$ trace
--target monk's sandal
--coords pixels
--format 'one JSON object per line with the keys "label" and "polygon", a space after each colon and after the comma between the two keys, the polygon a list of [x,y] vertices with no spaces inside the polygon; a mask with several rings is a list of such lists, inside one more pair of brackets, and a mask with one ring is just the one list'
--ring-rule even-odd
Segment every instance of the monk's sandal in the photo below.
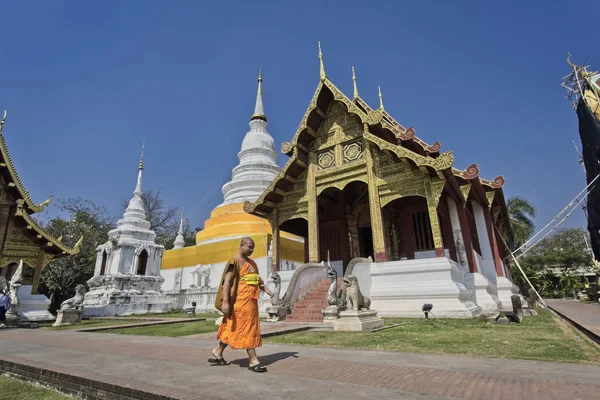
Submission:
{"label": "monk's sandal", "polygon": [[260,363],[253,366],[249,366],[248,369],[254,372],[262,373],[263,372],[267,372],[267,368],[263,365]]}

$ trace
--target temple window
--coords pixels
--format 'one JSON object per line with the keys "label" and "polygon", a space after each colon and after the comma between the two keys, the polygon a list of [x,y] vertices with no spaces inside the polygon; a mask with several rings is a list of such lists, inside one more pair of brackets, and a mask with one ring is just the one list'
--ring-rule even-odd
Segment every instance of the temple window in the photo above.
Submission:
{"label": "temple window", "polygon": [[138,262],[137,275],[145,275],[146,273],[147,264],[148,260],[148,254],[146,250],[142,250],[138,257]]}

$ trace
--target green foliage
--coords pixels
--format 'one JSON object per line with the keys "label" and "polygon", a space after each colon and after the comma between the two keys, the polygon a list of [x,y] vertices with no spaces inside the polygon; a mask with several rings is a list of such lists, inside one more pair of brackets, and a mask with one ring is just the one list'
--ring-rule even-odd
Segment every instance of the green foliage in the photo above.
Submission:
{"label": "green foliage", "polygon": [[[555,297],[559,298],[573,296],[583,289],[584,281],[582,273],[590,271],[592,263],[586,240],[588,232],[580,228],[566,228],[555,232],[542,240],[522,257],[520,261],[523,270],[537,290],[545,297]],[[528,286],[521,274],[514,265],[510,265],[513,278],[515,282],[521,289],[526,294]]]}
{"label": "green foliage", "polygon": [[521,246],[533,235],[535,228],[532,218],[534,218],[536,213],[535,207],[529,201],[517,196],[515,196],[508,199],[507,206],[511,226],[511,230],[507,234],[507,244],[512,252]]}
{"label": "green foliage", "polygon": [[108,212],[104,206],[99,206],[91,201],[79,198],[71,198],[64,201],[59,201],[57,206],[60,211],[67,214],[66,218],[57,217],[50,220],[44,228],[49,233],[55,237],[62,237],[62,241],[65,245],[73,246],[82,235],[84,238],[78,254],[61,258],[53,261],[42,271],[40,291],[50,296],[51,302],[50,310],[55,311],[64,300],[74,295],[74,288],[77,284],[84,283],[93,275],[96,257],[96,247],[106,241],[108,232],[114,225],[114,219]]}

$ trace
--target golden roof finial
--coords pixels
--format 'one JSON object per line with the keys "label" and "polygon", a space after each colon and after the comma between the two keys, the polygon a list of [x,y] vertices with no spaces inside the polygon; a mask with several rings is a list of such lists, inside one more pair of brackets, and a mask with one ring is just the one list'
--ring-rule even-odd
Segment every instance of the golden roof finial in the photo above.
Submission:
{"label": "golden roof finial", "polygon": [[320,41],[318,41],[319,54],[318,55],[320,62],[320,80],[323,81],[326,79],[325,69],[324,66],[323,57],[321,49]]}
{"label": "golden roof finial", "polygon": [[139,165],[138,170],[143,170],[144,168],[143,159],[144,161],[144,154],[145,140],[144,138],[142,146],[142,150]]}
{"label": "golden roof finial", "polygon": [[378,86],[378,93],[380,105],[380,109],[383,110],[384,110],[384,107],[382,98],[382,94],[380,86]]}
{"label": "golden roof finial", "polygon": [[81,246],[84,238],[83,235],[82,235],[76,243],[73,248],[76,252],[79,252]]}
{"label": "golden roof finial", "polygon": [[353,65],[352,68],[352,77],[354,88],[354,93],[353,95],[355,101],[358,97],[359,97],[356,80],[355,69]]}
{"label": "golden roof finial", "polygon": [[7,116],[7,112],[8,111],[4,110],[4,114],[2,119],[0,121],[0,135],[2,132],[3,126],[6,120]]}

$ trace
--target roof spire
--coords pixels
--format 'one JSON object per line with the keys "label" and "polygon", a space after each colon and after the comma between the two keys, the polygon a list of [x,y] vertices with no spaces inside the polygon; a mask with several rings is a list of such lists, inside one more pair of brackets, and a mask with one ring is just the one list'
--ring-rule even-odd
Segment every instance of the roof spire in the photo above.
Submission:
{"label": "roof spire", "polygon": [[0,134],[2,134],[2,132],[3,126],[6,120],[7,116],[7,112],[8,111],[4,110],[4,114],[2,119],[0,121]]}
{"label": "roof spire", "polygon": [[142,194],[142,172],[144,168],[143,162],[144,156],[145,138],[142,146],[142,150],[139,164],[138,169],[138,177],[136,187],[134,191],[134,195],[141,196]]}
{"label": "roof spire", "polygon": [[318,43],[319,52],[318,56],[320,61],[320,80],[323,81],[326,79],[325,69],[324,66],[323,57],[321,49],[320,40]]}
{"label": "roof spire", "polygon": [[356,79],[355,70],[354,66],[352,66],[352,77],[354,89],[354,93],[353,95],[355,101],[359,96],[358,92]]}
{"label": "roof spire", "polygon": [[257,94],[254,113],[251,118],[251,121],[257,119],[266,121],[267,119],[264,110],[263,102],[262,97],[262,65],[259,69],[258,80],[258,85]]}
{"label": "roof spire", "polygon": [[380,93],[378,93],[380,105],[380,109],[383,110],[384,110],[383,100],[382,98],[382,94],[380,86],[378,86],[378,92]]}
{"label": "roof spire", "polygon": [[185,245],[185,240],[183,234],[184,211],[183,205],[181,214],[180,225],[178,233],[174,242],[174,249],[183,248]]}

